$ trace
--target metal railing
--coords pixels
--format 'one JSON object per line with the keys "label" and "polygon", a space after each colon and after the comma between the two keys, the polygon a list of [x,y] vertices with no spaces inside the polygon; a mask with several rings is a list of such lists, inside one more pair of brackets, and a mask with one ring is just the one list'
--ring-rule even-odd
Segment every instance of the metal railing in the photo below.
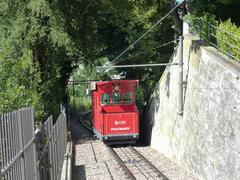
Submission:
{"label": "metal railing", "polygon": [[204,23],[200,21],[196,20],[195,19],[195,23],[190,24],[190,32],[197,36],[202,40],[206,41],[207,42],[221,52],[228,56],[228,57],[237,61],[240,61],[240,36],[238,36],[230,32],[221,29],[216,25],[215,25],[208,23]]}
{"label": "metal railing", "polygon": [[0,173],[1,180],[5,180],[20,179],[20,180],[35,179],[36,170],[36,153],[34,141],[35,134],[34,133],[34,124],[33,109],[23,109],[10,113],[2,114],[0,118],[0,163],[1,175]]}
{"label": "metal railing", "polygon": [[40,130],[39,129],[35,135],[34,128],[34,117],[32,108],[21,109],[21,110],[8,113],[0,115],[0,168],[1,172],[0,177],[1,180],[56,180],[60,179],[61,171],[67,144],[67,135],[66,118],[64,114],[60,114],[55,124],[53,126],[53,121],[51,117],[44,123]]}
{"label": "metal railing", "polygon": [[62,112],[58,118],[56,122],[53,127],[53,121],[52,116],[48,118],[46,122],[43,125],[40,131],[40,136],[39,141],[40,139],[40,144],[38,156],[38,161],[37,165],[38,169],[38,179],[41,180],[46,180],[50,179],[51,180],[60,179],[61,171],[62,166],[67,145],[67,133],[66,118],[64,114]]}

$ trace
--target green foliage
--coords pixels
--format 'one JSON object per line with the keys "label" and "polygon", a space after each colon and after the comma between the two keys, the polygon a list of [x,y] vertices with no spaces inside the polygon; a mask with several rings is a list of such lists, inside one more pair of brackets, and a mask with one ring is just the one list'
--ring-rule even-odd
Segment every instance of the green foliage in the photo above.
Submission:
{"label": "green foliage", "polygon": [[232,18],[232,20],[235,24],[240,25],[240,18],[239,20],[240,14],[240,10],[239,12],[240,5],[239,0],[211,0],[213,1],[205,0],[196,0],[198,1],[193,1],[190,3],[188,3],[188,9],[192,15],[197,16],[202,16],[206,13],[213,15],[216,17],[216,20],[221,21],[219,20],[224,21],[230,18]]}
{"label": "green foliage", "polygon": [[[127,78],[136,79],[141,80],[139,98],[142,104],[146,104],[149,95],[164,68],[136,68],[120,69],[103,73],[96,73],[95,66],[103,64],[112,60],[145,32],[156,22],[164,16],[169,10],[169,0],[106,0],[102,1],[76,0],[30,0],[26,1],[18,0],[5,0],[0,2],[0,94],[0,111],[3,112],[19,108],[25,106],[35,106],[37,119],[43,120],[50,114],[57,116],[59,112],[59,104],[62,102],[66,103],[66,91],[67,83],[72,73],[75,80],[97,79],[104,80],[108,79],[111,75],[119,73],[124,70],[127,74]],[[172,19],[169,17],[144,38],[127,53],[118,60],[115,64],[132,64],[155,63],[167,62],[173,51],[173,46],[167,46],[156,50],[155,47],[173,40]],[[202,30],[200,34],[203,38],[207,38],[208,27],[207,23],[214,23],[214,18],[225,20],[232,16],[235,23],[240,24],[239,19],[240,5],[238,1],[234,0],[216,0],[209,2],[209,0],[200,0],[191,2],[188,6],[190,11],[193,16],[200,16],[197,20],[200,24]],[[84,94],[86,87],[80,86],[79,85],[74,93]],[[234,30],[239,31],[234,25]],[[221,48],[226,48],[222,44]],[[89,104],[85,103],[87,108]]]}
{"label": "green foliage", "polygon": [[[10,0],[0,1],[0,63],[0,101],[1,99],[0,111],[7,111],[25,106],[35,106],[37,119],[42,121],[50,114],[57,116],[59,112],[59,104],[66,101],[66,92],[67,82],[73,72],[77,73],[73,75],[76,80],[95,79],[107,80],[112,74],[117,74],[123,70],[115,71],[111,71],[107,73],[96,73],[95,66],[109,62],[145,32],[156,22],[166,14],[169,10],[168,0],[150,0],[146,1],[138,0],[108,0],[104,1],[72,0],[32,0],[26,1],[18,0],[14,1]],[[156,28],[138,44],[122,57],[129,59],[116,63],[121,64],[158,63],[168,61],[173,49],[173,45],[159,49],[152,49],[173,39],[172,22],[170,17]],[[124,69],[127,73],[127,78],[137,79],[141,79],[141,87],[152,87],[159,77],[154,75],[164,70],[157,68],[153,69],[145,68],[135,68],[131,69]],[[144,101],[146,102],[148,92],[144,92]],[[79,86],[80,95],[84,88]],[[83,65],[78,72],[79,64]],[[140,55],[138,54],[146,51],[147,52]]]}
{"label": "green foliage", "polygon": [[73,112],[74,111],[76,111],[71,113],[75,114],[74,113],[87,111],[92,109],[91,98],[90,96],[82,95],[80,95],[80,96],[76,94],[75,96],[73,95],[70,96],[70,106]]}
{"label": "green foliage", "polygon": [[189,22],[190,26],[190,31],[191,31],[199,35],[201,39],[203,39],[209,41],[214,41],[214,38],[213,40],[211,35],[210,37],[210,33],[212,33],[212,28],[209,26],[212,25],[217,26],[217,21],[216,23],[215,16],[213,15],[211,15],[207,13],[202,16],[187,15],[183,18],[188,22]]}
{"label": "green foliage", "polygon": [[[38,75],[39,75],[36,71],[32,66],[31,55],[31,51],[27,50],[24,51],[22,56],[18,59],[10,57],[9,54],[11,54],[12,48],[2,45],[3,50],[1,51],[5,53],[0,53],[0,72],[1,76],[0,81],[0,111],[3,112],[12,111],[21,107],[34,106],[36,110],[36,116],[39,118],[44,116],[44,113],[42,109],[43,105],[41,101],[41,96],[36,90]],[[33,81],[33,79],[36,80],[37,81]]]}
{"label": "green foliage", "polygon": [[143,106],[146,105],[145,102],[146,104],[145,100],[144,89],[140,87],[140,88],[137,89],[136,96],[136,103],[138,108],[141,109],[142,109]]}
{"label": "green foliage", "polygon": [[190,23],[190,31],[191,31],[199,35],[201,39],[205,40],[214,44],[217,45],[222,52],[235,59],[238,61],[240,60],[240,55],[239,51],[240,45],[240,27],[239,27],[233,23],[232,23],[231,19],[226,20],[228,21],[222,22],[218,25],[218,22],[216,22],[214,16],[208,15],[210,14],[205,14],[204,16],[200,17],[196,17],[192,15],[185,16],[185,20]]}
{"label": "green foliage", "polygon": [[[136,40],[154,24],[166,14],[169,10],[169,5],[167,0],[157,1],[159,0],[142,1],[136,0],[110,0],[106,1],[102,1],[97,4],[93,3],[87,3],[93,9],[97,9],[97,16],[88,8],[88,12],[86,9],[85,0],[82,7],[78,6],[72,7],[70,14],[75,13],[79,14],[79,16],[75,16],[71,15],[71,19],[69,22],[70,29],[72,30],[75,38],[80,31],[82,36],[90,38],[84,44],[92,50],[89,51],[83,47],[82,50],[82,61],[89,73],[85,70],[81,71],[80,75],[87,75],[91,79],[107,80],[113,74],[118,74],[123,71],[125,71],[128,79],[139,79],[141,84],[142,96],[143,101],[139,101],[145,105],[149,95],[160,75],[164,68],[131,68],[119,69],[100,74],[95,74],[95,69],[91,67],[98,65],[102,65],[106,62],[110,62],[132,43]],[[171,27],[173,24],[172,20],[169,16],[162,24],[158,26],[129,51],[123,55],[120,59],[116,61],[116,64],[136,64],[153,63],[168,62],[173,50],[173,45],[157,49],[154,48],[169,41],[173,40],[173,31]],[[78,39],[79,48],[83,43],[84,39]],[[75,76],[74,79],[80,80],[86,78],[86,77]],[[86,22],[84,27],[79,20],[83,20],[83,16],[85,18],[84,22]],[[154,82],[149,87],[149,79]],[[92,31],[93,23],[95,24],[95,31]],[[69,8],[69,4],[65,6]]]}
{"label": "green foliage", "polygon": [[1,1],[0,13],[1,13],[0,19],[1,21],[0,29],[2,33],[0,35],[0,57],[1,65],[0,70],[1,92],[0,96],[1,102],[0,111],[3,112],[26,106],[33,106],[36,110],[36,115],[38,120],[44,120],[48,115],[53,114],[57,116],[59,112],[59,105],[64,97],[66,82],[73,68],[71,64],[71,57],[76,56],[76,49],[70,37],[66,32],[64,18],[59,9],[56,1],[51,2],[46,0],[14,1],[8,0],[6,1]]}
{"label": "green foliage", "polygon": [[[237,27],[233,22],[232,24],[231,19],[228,20],[220,23],[218,27],[220,29],[216,32],[217,42],[217,43],[220,48],[223,52],[227,52],[230,55],[234,57],[240,62],[240,50],[239,52],[240,44],[240,27]],[[232,35],[228,34],[231,33]],[[227,44],[230,43],[231,45]],[[229,43],[226,43],[227,42]]]}

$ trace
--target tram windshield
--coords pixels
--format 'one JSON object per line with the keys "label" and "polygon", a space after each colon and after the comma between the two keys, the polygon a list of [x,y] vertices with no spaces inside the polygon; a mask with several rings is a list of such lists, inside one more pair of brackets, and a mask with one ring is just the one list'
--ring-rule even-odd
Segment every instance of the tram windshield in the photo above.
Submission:
{"label": "tram windshield", "polygon": [[110,95],[106,93],[104,93],[103,95],[102,93],[101,103],[104,104],[109,104],[110,102]]}
{"label": "tram windshield", "polygon": [[112,94],[112,102],[113,104],[117,104],[121,102],[121,100],[120,96],[121,98],[120,93],[116,92],[115,92],[113,93]]}
{"label": "tram windshield", "polygon": [[112,93],[112,103],[115,104],[129,104],[133,102],[133,98],[132,94],[133,96],[132,92],[125,92],[123,93],[116,92]]}
{"label": "tram windshield", "polygon": [[131,104],[133,101],[133,93],[131,92],[127,92],[121,93],[117,92],[113,92],[112,95],[112,99],[110,103],[110,95],[106,93],[102,94],[101,100],[101,104],[106,104],[104,105],[111,104]]}
{"label": "tram windshield", "polygon": [[132,99],[132,93],[130,92],[126,92],[128,93],[122,93],[122,102],[126,104],[132,103],[133,99],[132,101],[133,97]]}

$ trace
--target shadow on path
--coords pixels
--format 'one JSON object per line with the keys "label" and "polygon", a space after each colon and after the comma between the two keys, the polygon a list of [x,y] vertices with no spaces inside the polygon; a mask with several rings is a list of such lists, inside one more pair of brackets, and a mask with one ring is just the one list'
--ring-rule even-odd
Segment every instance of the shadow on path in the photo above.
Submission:
{"label": "shadow on path", "polygon": [[71,118],[70,122],[70,126],[72,138],[73,144],[73,163],[72,165],[73,169],[72,170],[73,180],[79,180],[77,179],[85,180],[86,178],[85,166],[83,165],[76,165],[75,157],[76,155],[76,146],[77,144],[81,144],[89,140],[94,139],[95,139],[93,135],[85,128],[81,125],[80,121],[79,116],[74,116],[76,117]]}

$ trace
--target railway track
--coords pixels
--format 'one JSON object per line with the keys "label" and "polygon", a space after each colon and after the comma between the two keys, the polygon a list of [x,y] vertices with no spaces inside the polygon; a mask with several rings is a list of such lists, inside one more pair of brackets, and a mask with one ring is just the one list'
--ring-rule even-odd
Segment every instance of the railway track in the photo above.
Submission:
{"label": "railway track", "polygon": [[[110,154],[112,154],[112,156],[118,163],[122,170],[119,169],[119,171],[125,172],[125,177],[126,175],[130,178],[128,179],[136,180],[140,179],[142,180],[146,179],[147,180],[151,179],[168,180],[168,178],[160,171],[147,159],[137,151],[134,147],[130,146],[126,147],[114,147],[108,146],[109,151],[110,149]],[[93,133],[91,121],[91,111],[87,111],[89,112],[85,112],[80,115],[80,122],[92,135]],[[114,178],[111,171],[107,167],[107,171],[108,170],[110,175],[110,179],[114,179]],[[94,149],[92,143],[91,146],[94,153],[92,154],[95,154]],[[91,139],[86,139],[89,140]]]}
{"label": "railway track", "polygon": [[80,116],[80,122],[86,129],[92,133],[93,133],[92,124],[92,119],[91,121],[92,117],[92,111],[85,111],[87,112],[83,112]]}
{"label": "railway track", "polygon": [[[147,180],[151,179],[168,180],[168,178],[161,172],[149,161],[142,155],[133,147],[132,146],[124,147],[117,147],[115,148],[108,146],[111,154],[113,155],[114,159],[116,159],[129,178],[133,180],[143,179],[147,179]],[[80,116],[80,122],[89,132],[93,133],[91,121],[91,111],[83,112]]]}
{"label": "railway track", "polygon": [[168,178],[161,172],[149,161],[142,155],[134,148],[134,147],[130,146],[129,147],[125,147],[113,148],[109,147],[110,150],[115,157],[115,158],[119,163],[130,179],[134,180],[139,179],[151,179],[168,180]]}

